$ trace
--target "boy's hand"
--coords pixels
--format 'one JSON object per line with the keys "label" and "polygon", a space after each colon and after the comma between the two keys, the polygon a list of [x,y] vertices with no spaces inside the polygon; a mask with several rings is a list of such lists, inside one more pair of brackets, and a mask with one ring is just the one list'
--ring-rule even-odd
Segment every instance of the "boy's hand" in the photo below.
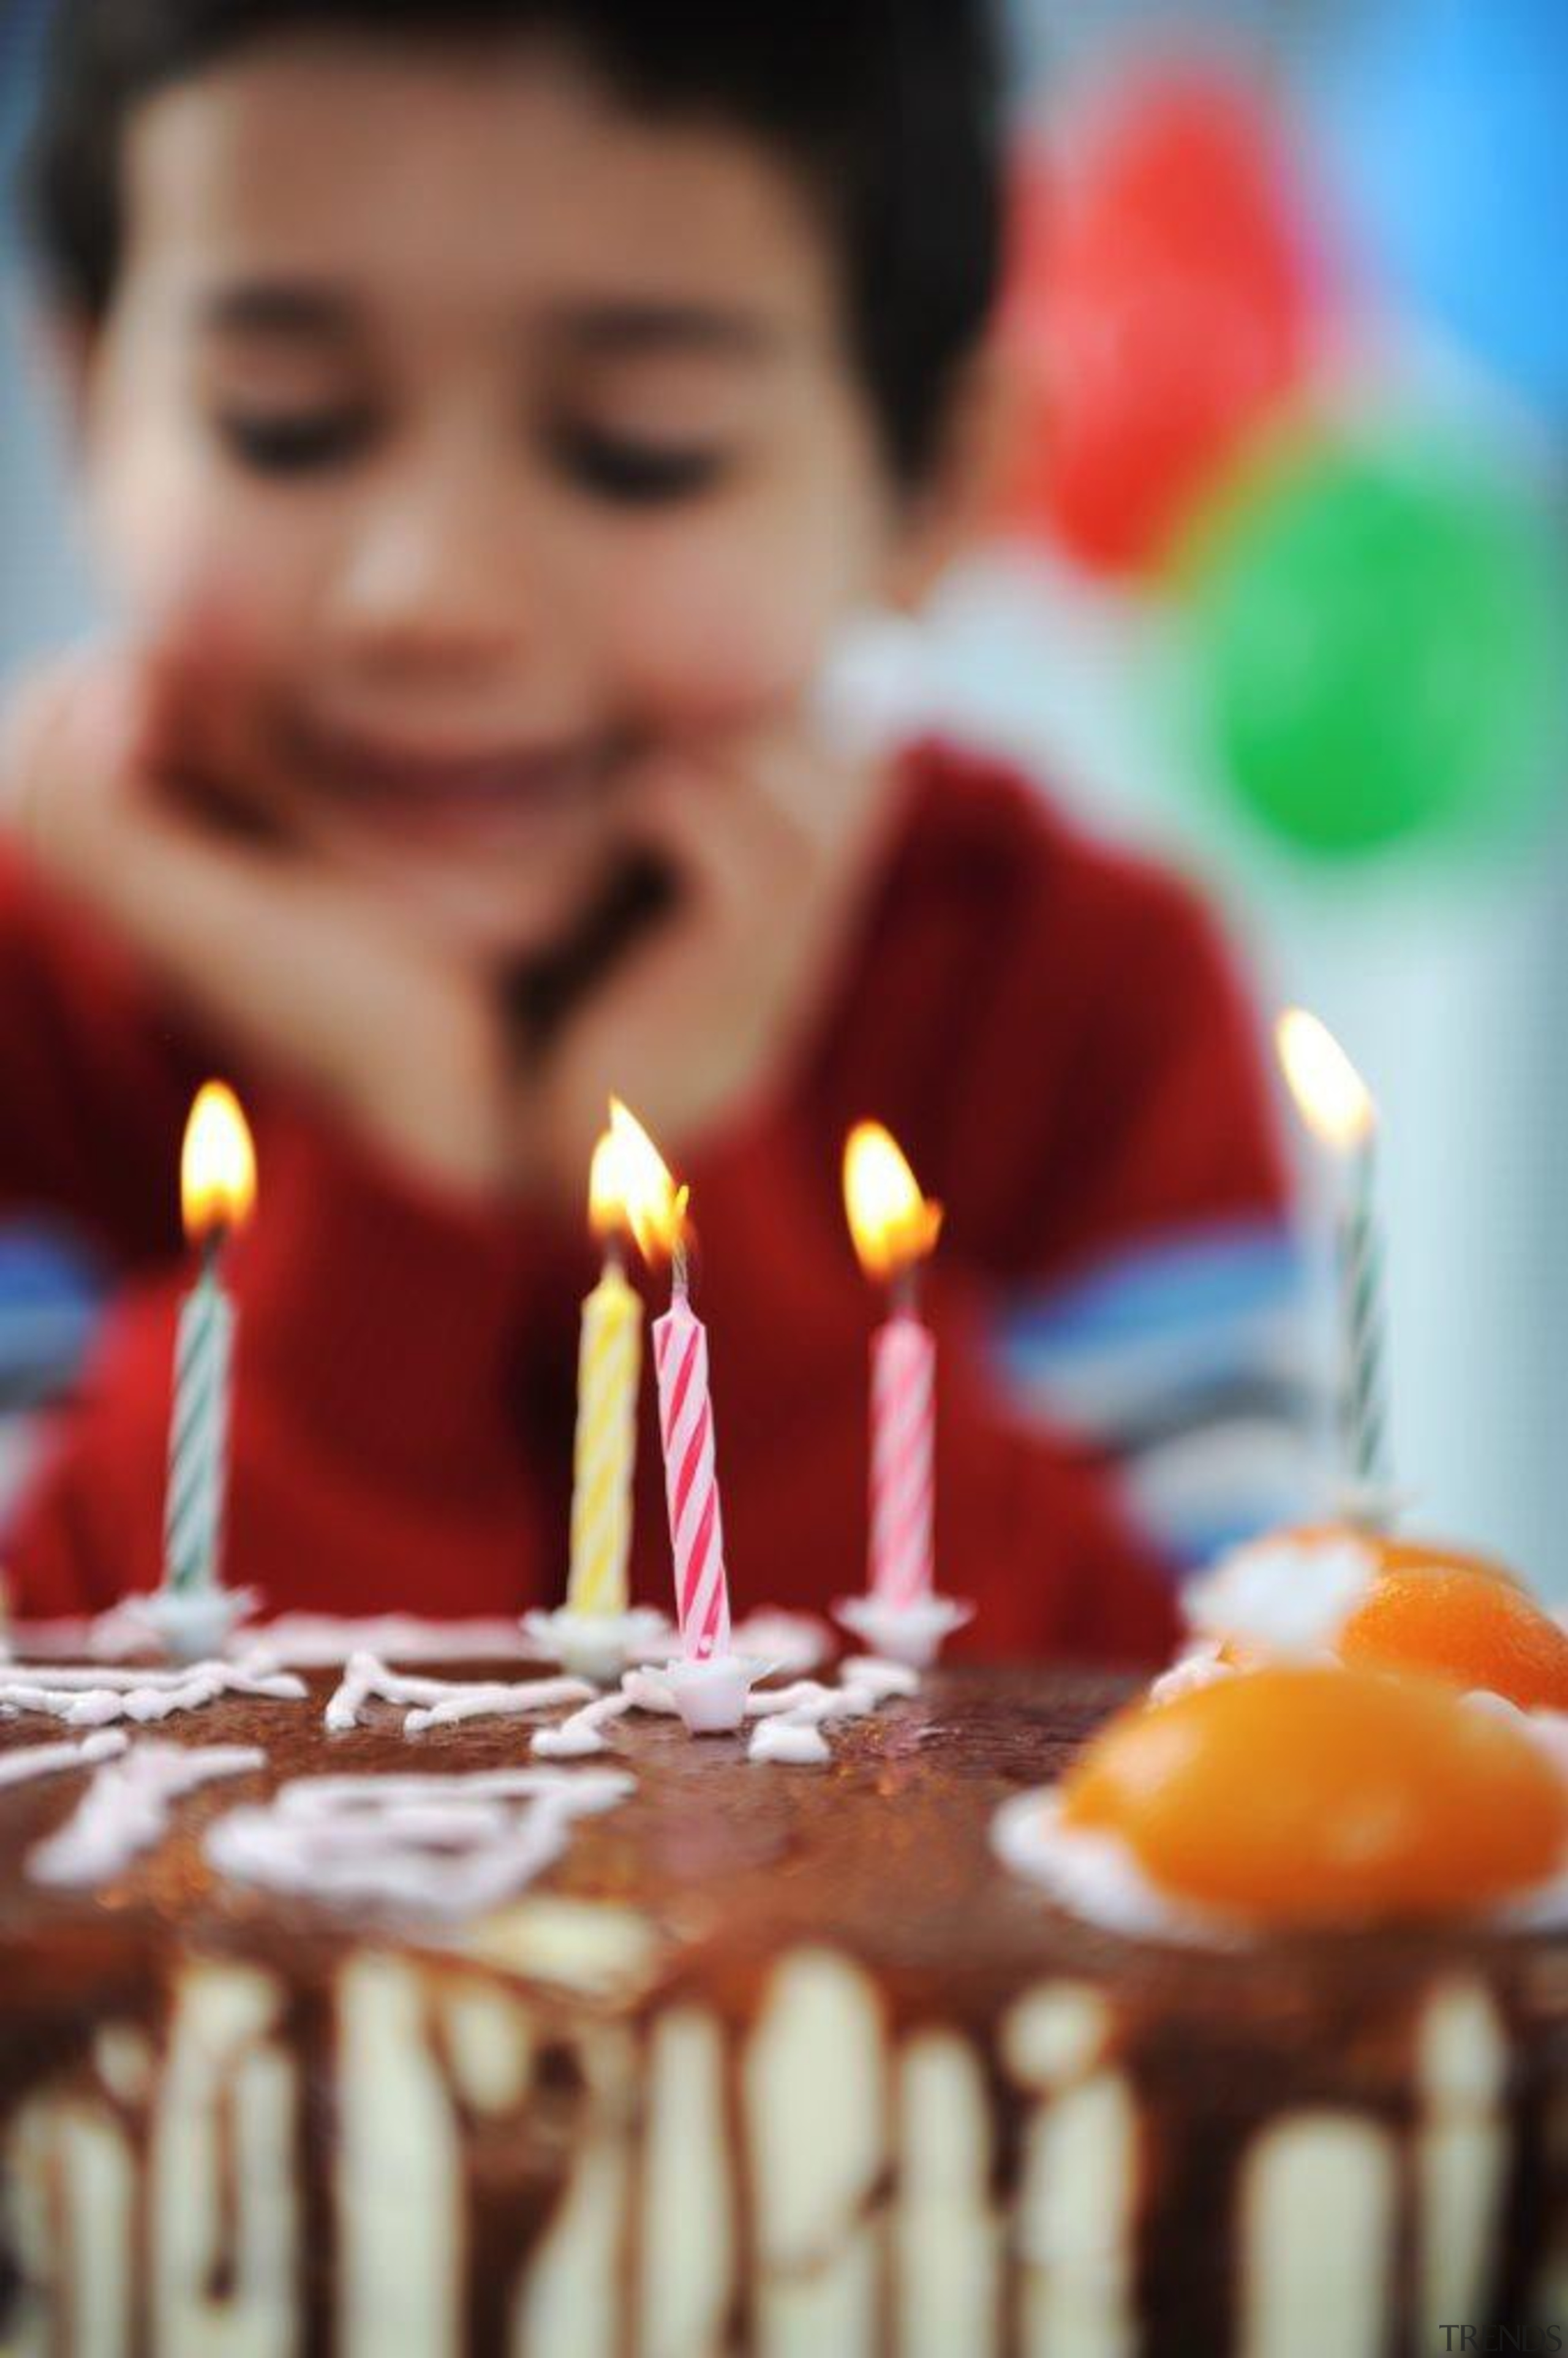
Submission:
{"label": "boy's hand", "polygon": [[766,1098],[829,987],[831,962],[859,898],[884,800],[875,768],[839,763],[799,730],[760,738],[654,758],[636,790],[639,839],[675,877],[674,904],[569,1017],[538,1081],[537,1102],[524,1109],[545,1178],[557,1194],[576,1200],[612,1092],[623,1098],[672,1156],[712,1125]]}
{"label": "boy's hand", "polygon": [[66,660],[21,694],[8,718],[0,812],[46,877],[106,923],[176,992],[240,1052],[289,1071],[363,1138],[428,1180],[472,1194],[500,1187],[507,1174],[506,1038],[489,988],[417,941],[364,893],[200,809],[201,775],[221,775],[224,749],[214,741],[224,697],[189,660],[97,653]]}
{"label": "boy's hand", "polygon": [[575,1206],[611,1092],[624,1096],[673,1154],[768,1092],[809,1020],[862,877],[881,802],[873,772],[833,762],[800,730],[657,757],[634,789],[638,850],[673,878],[673,906],[643,929],[568,1013],[541,1064],[523,1069],[495,981],[434,946],[365,889],[239,827],[202,783],[229,775],[243,757],[222,741],[228,687],[191,659],[106,654],[68,659],[25,693],[9,718],[0,811],[49,880],[95,914],[239,1053],[289,1072],[354,1132],[416,1174],[469,1195],[544,1191]]}

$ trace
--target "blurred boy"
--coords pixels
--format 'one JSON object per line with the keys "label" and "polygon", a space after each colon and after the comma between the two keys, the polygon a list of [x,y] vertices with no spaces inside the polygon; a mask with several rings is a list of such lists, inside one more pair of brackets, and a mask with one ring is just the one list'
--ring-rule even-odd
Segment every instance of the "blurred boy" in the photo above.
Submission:
{"label": "blurred boy", "polygon": [[[8,1206],[72,1214],[124,1271],[119,1312],[9,1550],[15,1595],[28,1612],[100,1605],[157,1578],[172,1310],[181,1276],[172,1174],[191,1089],[214,1066],[237,1080],[257,1129],[263,1199],[232,1266],[243,1317],[228,1568],[276,1606],[485,1612],[556,1600],[564,1571],[577,1302],[592,1271],[579,1206],[608,1092],[624,1094],[694,1187],[736,1603],[821,1606],[863,1576],[867,1298],[837,1202],[842,1134],[862,1114],[886,1120],[949,1216],[928,1299],[942,1350],[938,1542],[944,1589],[979,1600],[984,1648],[1151,1655],[1172,1631],[1172,1544],[1130,1506],[1128,1450],[1246,1409],[1248,1366],[1224,1348],[1201,1397],[1173,1398],[1172,1358],[1126,1357],[1150,1306],[1206,1321],[1217,1271],[1265,1313],[1281,1275],[1281,1185],[1244,1014],[1199,910],[1170,882],[1084,844],[1012,776],[936,744],[892,763],[848,758],[815,723],[821,668],[857,612],[918,596],[969,518],[981,472],[998,232],[996,92],[983,11],[967,0],[696,12],[611,0],[65,0],[36,159],[35,211],[74,388],[88,511],[128,630],[31,688],[13,719],[8,796],[17,855],[0,883],[0,1188]],[[662,1601],[669,1580],[655,1450],[643,1448],[636,1585]]]}

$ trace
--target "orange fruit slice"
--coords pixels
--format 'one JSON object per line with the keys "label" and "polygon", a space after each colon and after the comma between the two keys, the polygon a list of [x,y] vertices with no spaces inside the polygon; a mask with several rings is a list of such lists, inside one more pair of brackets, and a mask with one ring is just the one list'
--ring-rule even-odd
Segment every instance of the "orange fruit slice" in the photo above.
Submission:
{"label": "orange fruit slice", "polygon": [[1522,1585],[1517,1573],[1497,1558],[1423,1538],[1386,1533],[1343,1520],[1290,1526],[1271,1536],[1262,1544],[1313,1549],[1340,1542],[1359,1544],[1369,1553],[1380,1572],[1422,1569],[1459,1569],[1484,1574],[1518,1587]]}
{"label": "orange fruit slice", "polygon": [[1264,1668],[1118,1715],[1078,1759],[1063,1786],[1064,1823],[1120,1835],[1152,1880],[1169,1894],[1264,1923],[1305,1925],[1466,1914],[1524,1890],[1558,1870],[1568,1849],[1568,1783],[1530,1736],[1431,1681],[1318,1665]]}
{"label": "orange fruit slice", "polygon": [[1422,1567],[1385,1572],[1352,1613],[1340,1633],[1339,1650],[1346,1663],[1412,1670],[1458,1685],[1492,1691],[1524,1709],[1568,1710],[1568,1634],[1525,1592],[1481,1569]]}
{"label": "orange fruit slice", "polygon": [[1379,1534],[1372,1541],[1382,1571],[1458,1570],[1481,1575],[1517,1588],[1523,1585],[1519,1574],[1498,1559],[1437,1542]]}

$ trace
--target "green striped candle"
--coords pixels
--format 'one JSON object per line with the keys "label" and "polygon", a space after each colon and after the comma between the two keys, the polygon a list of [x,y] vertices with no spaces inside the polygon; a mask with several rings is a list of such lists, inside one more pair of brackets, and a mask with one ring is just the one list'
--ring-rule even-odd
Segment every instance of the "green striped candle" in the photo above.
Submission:
{"label": "green striped candle", "polygon": [[1339,1225],[1339,1259],[1344,1341],[1341,1418],[1346,1462],[1354,1496],[1367,1501],[1379,1497],[1388,1487],[1382,1256],[1375,1210],[1376,1183],[1374,1149],[1370,1136],[1351,1159],[1347,1196]]}
{"label": "green striped candle", "polygon": [[1313,1134],[1333,1153],[1341,1173],[1338,1245],[1341,1310],[1340,1429],[1351,1511],[1366,1522],[1380,1523],[1389,1512],[1388,1424],[1382,1255],[1376,1213],[1376,1108],[1357,1068],[1321,1021],[1297,1009],[1281,1017],[1276,1034],[1281,1062],[1296,1103]]}
{"label": "green striped candle", "polygon": [[227,1471],[229,1412],[235,1319],[232,1304],[221,1281],[219,1249],[210,1245],[200,1279],[181,1303],[178,1323],[165,1523],[165,1581],[177,1595],[209,1591],[218,1585]]}
{"label": "green striped candle", "polygon": [[187,1234],[202,1250],[201,1272],[180,1304],[176,1347],[165,1521],[164,1586],[169,1594],[189,1596],[211,1592],[219,1585],[228,1477],[228,1444],[236,1316],[222,1278],[223,1249],[229,1235],[248,1216],[254,1195],[254,1159],[248,1129],[233,1093],[214,1082],[200,1092],[188,1124],[181,1170],[182,1206]]}

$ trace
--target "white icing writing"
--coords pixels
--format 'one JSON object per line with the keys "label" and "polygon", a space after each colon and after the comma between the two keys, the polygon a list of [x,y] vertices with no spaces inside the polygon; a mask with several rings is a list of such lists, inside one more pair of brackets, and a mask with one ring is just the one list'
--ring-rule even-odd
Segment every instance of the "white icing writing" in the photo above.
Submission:
{"label": "white icing writing", "polygon": [[583,1681],[563,1677],[516,1682],[450,1681],[394,1671],[373,1654],[353,1655],[325,1711],[325,1725],[331,1732],[344,1732],[360,1725],[365,1704],[378,1699],[406,1710],[405,1733],[411,1734],[479,1716],[518,1716],[593,1699],[597,1690]]}
{"label": "white icing writing", "polygon": [[[584,1682],[564,1677],[520,1682],[453,1682],[393,1671],[373,1656],[355,1656],[326,1708],[325,1724],[330,1731],[344,1732],[359,1725],[367,1704],[376,1699],[403,1709],[406,1736],[476,1718],[527,1716],[568,1704],[578,1706],[561,1723],[535,1732],[531,1750],[541,1758],[581,1759],[611,1749],[604,1731],[632,1710],[674,1717],[677,1708],[665,1676],[655,1668],[635,1667],[624,1672],[619,1689],[604,1694]],[[909,1668],[871,1657],[854,1657],[844,1662],[837,1687],[805,1679],[781,1688],[754,1690],[745,1703],[746,1716],[759,1723],[749,1755],[757,1760],[819,1765],[830,1756],[819,1731],[826,1722],[864,1716],[888,1699],[918,1692],[919,1675]],[[778,1732],[763,1733],[771,1723],[778,1723]]]}
{"label": "white icing writing", "polygon": [[426,1620],[400,1614],[352,1619],[295,1612],[246,1633],[244,1659],[251,1665],[262,1661],[295,1667],[337,1667],[363,1653],[387,1660],[461,1662],[529,1658],[534,1652],[515,1621],[492,1617],[469,1621]]}
{"label": "white icing writing", "polygon": [[747,1711],[759,1721],[747,1748],[750,1759],[801,1766],[825,1765],[832,1756],[822,1729],[832,1721],[866,1716],[892,1697],[913,1695],[920,1686],[919,1673],[905,1666],[872,1657],[851,1657],[841,1665],[837,1689],[808,1680],[773,1693],[765,1690],[750,1697]]}
{"label": "white icing writing", "polygon": [[188,1747],[151,1740],[135,1743],[99,1768],[76,1811],[60,1830],[28,1854],[27,1872],[35,1880],[59,1885],[93,1885],[113,1878],[160,1839],[168,1826],[173,1801],[206,1783],[265,1768],[266,1755],[255,1747]]}
{"label": "white icing writing", "polygon": [[7,1663],[0,1674],[0,1717],[31,1714],[52,1716],[73,1727],[105,1726],[124,1720],[145,1725],[205,1707],[222,1696],[233,1694],[282,1701],[304,1701],[308,1692],[301,1681],[288,1674],[266,1674],[216,1661],[207,1661],[178,1670],[125,1669]]}
{"label": "white icing writing", "polygon": [[607,1725],[633,1708],[633,1697],[623,1691],[597,1697],[556,1726],[537,1730],[532,1740],[532,1752],[544,1758],[570,1758],[586,1757],[608,1749],[602,1731]]}
{"label": "white icing writing", "polygon": [[71,1769],[94,1765],[123,1753],[131,1740],[121,1730],[104,1729],[77,1743],[61,1742],[22,1747],[0,1757],[0,1788],[10,1787]]}
{"label": "white icing writing", "polygon": [[633,1790],[633,1779],[619,1770],[512,1769],[467,1775],[330,1777],[297,1779],[282,1786],[267,1805],[228,1812],[209,1829],[205,1844],[211,1863],[231,1878],[340,1903],[377,1903],[421,1913],[460,1917],[486,1911],[511,1898],[561,1855],[574,1820],[612,1808]]}

